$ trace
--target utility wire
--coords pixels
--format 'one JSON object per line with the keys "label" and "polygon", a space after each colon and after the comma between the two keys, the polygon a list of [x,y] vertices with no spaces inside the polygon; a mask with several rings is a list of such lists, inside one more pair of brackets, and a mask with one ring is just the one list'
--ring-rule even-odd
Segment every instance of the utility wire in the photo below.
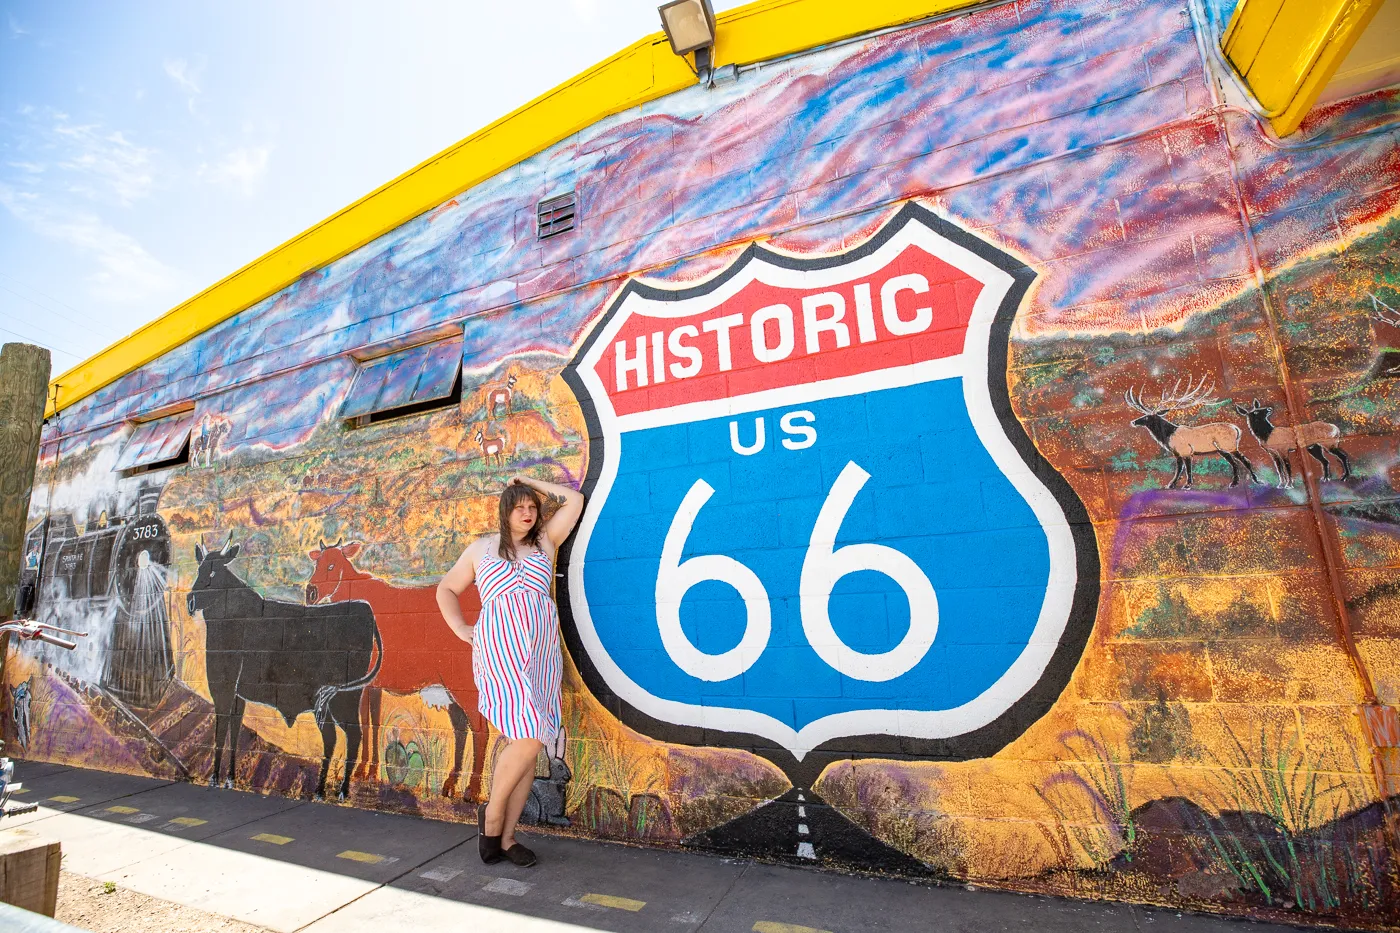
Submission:
{"label": "utility wire", "polygon": [[14,283],[22,287],[39,294],[72,311],[81,315],[88,313],[80,310],[45,292],[40,289],[18,279],[11,274],[0,271],[0,278],[5,278]]}
{"label": "utility wire", "polygon": [[[48,305],[38,301],[4,286],[0,284],[0,291],[3,291],[44,310],[51,314],[76,326],[97,328],[107,334],[115,335],[107,327],[90,318],[86,320],[76,320],[56,310]],[[57,302],[81,315],[85,314],[61,302]],[[13,282],[17,281],[1,273],[0,277],[4,277]],[[35,289],[41,295],[46,294]]]}
{"label": "utility wire", "polygon": [[70,357],[81,362],[82,358],[69,351],[48,345],[37,341],[33,338],[8,329],[0,326],[0,331],[9,334],[22,340],[37,345],[54,353],[60,353]]}
{"label": "utility wire", "polygon": [[20,318],[17,315],[14,323],[20,323],[24,326],[32,327],[37,331],[55,340],[62,341],[65,337],[28,319]]}

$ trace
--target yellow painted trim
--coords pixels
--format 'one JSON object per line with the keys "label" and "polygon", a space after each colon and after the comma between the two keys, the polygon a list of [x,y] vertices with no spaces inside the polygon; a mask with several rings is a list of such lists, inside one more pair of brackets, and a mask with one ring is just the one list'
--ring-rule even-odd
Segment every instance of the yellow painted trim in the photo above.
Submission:
{"label": "yellow painted trim", "polygon": [[1380,7],[1382,0],[1240,0],[1222,43],[1224,53],[1268,115],[1276,133],[1281,137],[1296,130],[1321,92]]}
{"label": "yellow painted trim", "polygon": [[[697,80],[685,61],[671,53],[663,34],[656,32],[549,91],[391,181],[223,279],[53,380],[46,415],[71,405],[295,282],[300,276],[323,267],[529,157],[607,117],[689,87]],[[764,61],[974,5],[974,0],[759,0],[717,16],[716,65]]]}

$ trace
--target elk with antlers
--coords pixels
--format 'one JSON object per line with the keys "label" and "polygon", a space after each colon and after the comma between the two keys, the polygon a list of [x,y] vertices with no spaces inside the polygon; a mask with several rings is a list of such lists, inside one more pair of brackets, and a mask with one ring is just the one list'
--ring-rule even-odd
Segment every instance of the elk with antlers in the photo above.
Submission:
{"label": "elk with antlers", "polygon": [[1381,323],[1400,328],[1400,313],[1380,299],[1373,293],[1368,292],[1372,305],[1372,316]]}
{"label": "elk with antlers", "polygon": [[1400,377],[1400,313],[1373,293],[1368,293],[1372,304],[1373,327],[1379,351],[1368,375],[1372,378],[1389,378]]}
{"label": "elk with antlers", "polygon": [[1293,473],[1289,454],[1294,450],[1305,450],[1322,464],[1324,482],[1333,478],[1324,450],[1333,454],[1342,464],[1342,475],[1338,478],[1343,481],[1350,476],[1349,459],[1339,446],[1340,430],[1330,423],[1317,421],[1291,427],[1271,425],[1270,416],[1274,409],[1270,406],[1260,406],[1258,400],[1252,400],[1250,409],[1235,405],[1235,410],[1246,419],[1251,432],[1272,458],[1278,477],[1278,488],[1293,487]]}
{"label": "elk with antlers", "polygon": [[1176,458],[1176,470],[1168,488],[1175,488],[1185,472],[1185,488],[1191,488],[1193,481],[1193,457],[1219,454],[1230,464],[1232,472],[1231,488],[1239,484],[1239,466],[1243,466],[1253,482],[1259,482],[1249,461],[1239,451],[1241,432],[1238,426],[1227,422],[1216,422],[1192,426],[1180,425],[1166,418],[1168,412],[1204,405],[1212,401],[1213,381],[1209,386],[1205,375],[1194,386],[1188,375],[1184,391],[1179,378],[1170,392],[1163,391],[1156,402],[1149,404],[1139,391],[1131,388],[1125,392],[1125,403],[1142,415],[1132,421],[1132,425],[1146,428],[1161,447]]}

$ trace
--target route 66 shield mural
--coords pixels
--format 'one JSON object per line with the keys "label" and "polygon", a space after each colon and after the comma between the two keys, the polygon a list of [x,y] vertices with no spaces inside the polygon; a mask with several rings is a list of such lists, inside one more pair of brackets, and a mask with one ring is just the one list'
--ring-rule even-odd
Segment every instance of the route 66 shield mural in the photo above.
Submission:
{"label": "route 66 shield mural", "polygon": [[590,687],[632,727],[665,741],[751,748],[808,785],[830,760],[852,756],[967,758],[993,754],[1045,712],[1077,663],[1097,606],[1098,560],[1092,531],[1076,494],[1039,454],[1011,410],[1005,382],[1010,323],[1033,275],[1024,264],[922,206],[910,202],[865,243],[838,254],[794,257],[752,243],[730,267],[700,283],[672,290],[633,280],[620,289],[564,371],[590,422],[589,504],[570,552],[564,605],[571,648]]}

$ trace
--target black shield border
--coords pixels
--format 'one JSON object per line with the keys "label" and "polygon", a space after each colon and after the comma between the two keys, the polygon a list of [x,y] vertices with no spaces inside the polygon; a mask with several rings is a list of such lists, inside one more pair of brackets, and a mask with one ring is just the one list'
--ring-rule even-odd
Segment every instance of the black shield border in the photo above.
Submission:
{"label": "black shield border", "polygon": [[810,787],[827,765],[838,760],[869,758],[955,761],[989,757],[1023,734],[1060,697],[1081,657],[1096,618],[1100,588],[1100,562],[1095,534],[1083,503],[1064,477],[1043,457],[1012,410],[1006,377],[1010,330],[1017,311],[1036,273],[1028,265],[915,202],[907,202],[868,240],[846,252],[807,258],[776,253],[752,242],[727,269],[698,285],[672,290],[629,279],[596,321],[561,374],[582,408],[588,431],[588,466],[581,488],[587,497],[595,487],[602,468],[603,440],[596,408],[577,370],[602,331],[632,292],[656,301],[679,301],[711,293],[759,257],[768,264],[794,270],[814,270],[846,265],[874,252],[909,223],[917,222],[1011,275],[1013,282],[994,317],[989,337],[987,376],[990,399],[1000,425],[1023,461],[1055,498],[1069,523],[1076,554],[1077,582],[1068,620],[1057,647],[1038,682],[998,718],[973,732],[945,739],[920,739],[891,735],[845,736],[826,741],[798,761],[792,753],[761,736],[678,725],[653,718],[612,693],[582,646],[573,616],[567,568],[575,539],[572,535],[560,550],[558,586],[563,633],[573,660],[591,693],[626,726],[654,739],[672,744],[736,748],[757,754],[781,768],[796,785]]}

